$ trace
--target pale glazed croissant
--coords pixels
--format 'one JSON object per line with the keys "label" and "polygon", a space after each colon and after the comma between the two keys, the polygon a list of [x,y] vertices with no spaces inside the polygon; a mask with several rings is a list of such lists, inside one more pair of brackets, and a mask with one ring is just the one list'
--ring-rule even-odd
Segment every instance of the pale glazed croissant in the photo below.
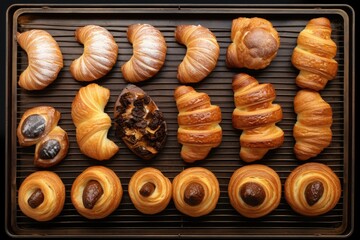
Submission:
{"label": "pale glazed croissant", "polygon": [[175,89],[174,95],[179,113],[177,119],[179,126],[177,136],[178,141],[183,145],[181,151],[181,157],[187,162],[192,162],[205,159],[213,147],[214,148],[219,146],[222,140],[222,127],[218,124],[222,121],[220,106],[212,105],[210,101],[210,97],[205,93],[196,92],[191,86],[180,86]]}
{"label": "pale glazed croissant", "polygon": [[127,36],[129,41],[133,46],[133,54],[129,61],[124,64],[121,68],[122,74],[126,81],[134,83],[146,80],[154,76],[162,67],[165,61],[167,47],[165,39],[161,32],[156,28],[151,25],[147,24],[134,24],[129,26],[127,32]]}
{"label": "pale glazed croissant", "polygon": [[276,97],[275,89],[273,87],[271,83],[259,84],[255,78],[243,73],[241,73],[234,76],[232,85],[234,93],[235,108],[233,112],[232,119],[233,127],[237,129],[242,129],[243,131],[240,137],[240,143],[241,147],[240,154],[240,158],[246,162],[250,162],[262,159],[265,154],[271,149],[277,148],[282,145],[284,138],[284,134],[283,130],[274,124],[278,122],[282,119],[282,110],[280,105],[272,103]]}
{"label": "pale glazed croissant", "polygon": [[315,18],[310,20],[306,26],[300,33],[297,40],[297,45],[293,52],[291,60],[293,65],[300,70],[299,74],[296,79],[296,83],[299,87],[312,89],[318,91],[324,88],[329,80],[332,80],[336,76],[338,68],[338,63],[334,59],[337,49],[335,42],[331,38],[331,34],[332,30],[330,22],[327,18],[322,17],[320,18]]}
{"label": "pale glazed croissant", "polygon": [[19,78],[18,84],[23,88],[27,90],[39,90],[43,89],[53,82],[57,77],[60,71],[63,67],[63,56],[59,46],[55,39],[46,31],[42,30],[31,30],[21,33],[17,33],[16,37],[19,44],[26,52],[28,57],[28,66],[21,74]]}
{"label": "pale glazed croissant", "polygon": [[180,44],[184,44],[187,48],[186,54],[182,61],[178,67],[177,77],[180,82],[184,84],[189,83],[193,83],[198,82],[202,80],[206,77],[213,71],[216,66],[220,53],[220,48],[215,35],[207,28],[200,25],[180,25],[176,27],[175,34],[175,38]]}
{"label": "pale glazed croissant", "polygon": [[113,35],[106,29],[102,27],[95,25],[89,25],[82,27],[78,28],[75,32],[75,39],[84,45],[84,50],[82,55],[78,58],[73,61],[70,66],[70,71],[72,75],[76,80],[81,81],[91,81],[96,80],[104,76],[112,69],[116,62],[118,53],[118,46],[115,41]]}
{"label": "pale glazed croissant", "polygon": [[258,218],[266,215],[278,207],[281,199],[281,183],[279,175],[274,170],[267,166],[259,164],[253,164],[241,167],[234,172],[230,179],[228,187],[228,193],[231,205],[242,215],[249,218]]}
{"label": "pale glazed croissant", "polygon": [[293,210],[302,215],[309,216],[316,216],[327,213],[334,208],[340,199],[341,195],[341,186],[340,181],[336,174],[327,166],[325,164],[312,162],[313,163],[307,163],[299,166],[292,171],[286,180],[284,185],[285,191],[285,198],[286,200]]}
{"label": "pale glazed croissant", "polygon": [[272,24],[272,23],[265,19],[256,17],[250,18],[240,17],[233,20],[231,30],[231,39],[232,43],[228,47],[226,55],[226,65],[231,68],[235,67],[239,68],[260,69],[267,67],[276,56],[280,45],[280,38],[278,33]]}
{"label": "pale glazed croissant", "polygon": [[295,155],[300,160],[306,160],[316,156],[331,144],[332,136],[332,132],[331,128],[332,122],[332,109],[330,105],[322,99],[319,93],[311,90],[299,90],[294,99],[294,109],[297,116],[297,121],[294,126],[293,131],[293,135],[296,142],[294,148]]}
{"label": "pale glazed croissant", "polygon": [[172,185],[169,179],[163,175],[163,173],[159,170],[151,167],[147,167],[139,170],[131,177],[128,188],[129,196],[136,209],[145,214],[154,214],[158,213],[162,211],[166,208],[170,201],[172,197]]}
{"label": "pale glazed croissant", "polygon": [[120,179],[113,170],[103,166],[91,166],[84,170],[75,180],[72,185],[71,192],[71,201],[78,212],[83,216],[89,219],[101,219],[106,217],[112,213],[119,205],[123,195],[123,191]]}
{"label": "pale glazed croissant", "polygon": [[176,176],[173,180],[173,200],[176,208],[182,213],[192,217],[198,217],[203,216],[208,214],[214,210],[217,204],[220,194],[220,190],[219,183],[215,175],[209,170],[205,168],[201,167],[192,167],[184,170]]}
{"label": "pale glazed croissant", "polygon": [[38,221],[48,221],[53,219],[60,214],[63,209],[65,201],[65,187],[62,181],[59,176],[55,173],[50,171],[38,171],[31,174],[25,178],[20,187],[18,193],[18,203],[21,211],[27,216]]}
{"label": "pale glazed croissant", "polygon": [[99,160],[106,160],[111,158],[119,149],[119,148],[114,142],[107,138],[108,131],[111,126],[111,118],[103,111],[109,99],[110,95],[109,89],[102,87],[95,83],[91,83],[85,87],[80,88],[72,103],[71,115],[75,126],[76,126],[76,136],[77,142],[82,153],[92,158]]}

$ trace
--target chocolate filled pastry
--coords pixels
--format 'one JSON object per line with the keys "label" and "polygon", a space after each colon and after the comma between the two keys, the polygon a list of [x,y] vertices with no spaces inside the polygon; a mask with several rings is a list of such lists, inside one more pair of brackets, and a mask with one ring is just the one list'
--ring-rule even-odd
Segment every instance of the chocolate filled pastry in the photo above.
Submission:
{"label": "chocolate filled pastry", "polygon": [[18,193],[18,203],[21,211],[27,216],[38,221],[48,221],[53,219],[60,214],[63,209],[65,201],[65,186],[60,178],[56,173],[49,171],[38,171],[27,176],[21,184]]}
{"label": "chocolate filled pastry", "polygon": [[147,167],[137,171],[131,178],[129,183],[128,190],[130,198],[136,209],[145,214],[154,214],[158,213],[162,211],[166,208],[170,201],[172,197],[172,185],[169,179],[163,175],[163,173],[159,170],[151,167]]}
{"label": "chocolate filled pastry", "polygon": [[205,168],[201,167],[192,167],[184,170],[176,176],[173,180],[173,200],[177,209],[184,214],[193,217],[198,217],[203,216],[208,214],[214,210],[217,204],[220,194],[220,190],[219,183],[215,175],[209,170]]}
{"label": "chocolate filled pastry", "polygon": [[228,187],[228,193],[231,205],[242,215],[249,218],[258,218],[266,215],[278,207],[281,199],[281,183],[279,175],[274,170],[267,166],[258,164],[253,164],[241,167],[234,172],[230,179]]}
{"label": "chocolate filled pastry", "polygon": [[310,163],[306,163],[295,168],[290,174],[286,180],[284,185],[285,191],[285,199],[294,211],[305,216],[316,216],[324,214],[328,212],[334,208],[340,199],[341,195],[341,184],[339,179],[332,169],[324,164],[312,162]]}
{"label": "chocolate filled pastry", "polygon": [[75,180],[72,185],[71,192],[71,200],[78,213],[89,219],[101,219],[106,217],[112,213],[119,205],[123,195],[123,191],[120,180],[114,171],[104,166],[91,166],[84,170]]}
{"label": "chocolate filled pastry", "polygon": [[256,17],[250,18],[240,17],[233,20],[231,30],[231,40],[232,42],[229,46],[226,53],[226,65],[231,68],[237,67],[236,68],[261,69],[267,67],[276,56],[280,45],[280,38],[278,32],[273,26],[271,22],[265,19]]}
{"label": "chocolate filled pastry", "polygon": [[115,132],[116,136],[122,139],[129,149],[142,159],[148,160],[156,156],[165,145],[167,134],[167,125],[164,119],[163,114],[159,109],[154,101],[148,94],[138,87],[132,84],[128,84],[120,94],[115,103],[114,110]]}

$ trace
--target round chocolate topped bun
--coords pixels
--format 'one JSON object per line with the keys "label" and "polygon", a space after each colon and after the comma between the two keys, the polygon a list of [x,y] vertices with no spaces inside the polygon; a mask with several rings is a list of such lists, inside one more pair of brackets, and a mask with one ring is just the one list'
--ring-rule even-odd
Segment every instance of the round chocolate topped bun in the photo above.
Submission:
{"label": "round chocolate topped bun", "polygon": [[165,145],[167,134],[167,126],[162,113],[150,96],[141,89],[133,84],[129,84],[123,90],[115,103],[114,112],[115,127],[116,131],[115,132],[116,136],[122,139],[129,149],[142,159],[148,160],[156,156]]}

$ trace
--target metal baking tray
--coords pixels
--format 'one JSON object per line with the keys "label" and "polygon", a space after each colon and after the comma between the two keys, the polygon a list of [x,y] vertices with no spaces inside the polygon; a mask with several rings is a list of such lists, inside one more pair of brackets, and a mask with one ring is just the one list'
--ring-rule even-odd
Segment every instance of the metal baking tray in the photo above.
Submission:
{"label": "metal baking tray", "polygon": [[[321,237],[348,236],[352,234],[354,226],[354,113],[355,105],[354,82],[354,11],[349,5],[116,5],[48,5],[25,4],[10,6],[7,12],[6,138],[6,177],[5,228],[9,235],[19,237],[59,236],[64,237],[118,237],[122,238],[143,237],[166,237],[181,238],[194,237],[229,238],[254,237]],[[233,75],[239,72],[246,72],[258,79],[260,83],[270,82],[275,86],[277,97],[275,102],[282,106],[284,114],[283,120],[277,124],[285,131],[285,141],[281,147],[271,151],[261,160],[257,162],[271,167],[280,175],[282,186],[290,172],[301,163],[293,154],[294,139],[291,132],[296,119],[293,107],[293,99],[298,89],[294,81],[298,71],[291,65],[290,58],[299,33],[310,19],[323,16],[329,18],[333,29],[332,36],[338,47],[336,58],[340,66],[336,78],[328,83],[321,95],[333,107],[333,138],[330,146],[315,158],[308,161],[322,162],[331,167],[341,180],[342,192],[340,202],[329,213],[316,217],[304,217],[292,211],[282,195],[280,206],[267,216],[257,219],[249,219],[240,215],[231,207],[227,193],[228,182],[233,171],[246,164],[239,159],[239,137],[241,132],[232,128],[231,118],[234,107],[231,85]],[[114,134],[114,127],[110,129],[108,137],[120,145],[120,150],[111,160],[100,162],[89,158],[80,153],[75,138],[75,129],[71,117],[71,103],[77,91],[86,84],[75,81],[69,71],[69,64],[82,53],[83,46],[75,41],[74,32],[76,28],[88,24],[96,24],[107,28],[114,36],[119,48],[118,61],[110,73],[96,82],[112,91],[105,110],[112,118],[115,100],[126,85],[119,68],[132,56],[132,47],[126,36],[126,28],[132,23],[149,23],[158,28],[165,37],[168,48],[165,65],[157,75],[150,80],[137,84],[152,97],[163,112],[168,125],[168,138],[165,147],[158,156],[150,161],[139,160]],[[213,104],[220,105],[222,112],[223,140],[221,146],[212,150],[206,160],[187,165],[180,157],[180,145],[177,141],[177,110],[173,96],[174,89],[180,85],[176,77],[177,68],[187,49],[176,42],[174,36],[175,27],[180,24],[201,24],[214,32],[220,45],[220,57],[215,69],[205,80],[192,85],[199,91],[208,93]],[[38,169],[33,165],[34,147],[20,147],[17,142],[16,129],[22,115],[28,108],[45,104],[51,105],[61,112],[62,116],[58,124],[69,133],[70,147],[67,157],[59,164],[49,169],[60,176],[66,187],[66,197],[64,209],[59,216],[48,222],[37,222],[25,216],[19,209],[17,203],[17,191],[24,178]],[[216,209],[208,215],[198,218],[188,217],[178,212],[172,201],[164,211],[155,215],[145,215],[138,212],[130,201],[127,190],[129,179],[136,170],[149,166],[158,168],[171,180],[184,169],[191,166],[202,166],[214,172],[220,183],[221,194]],[[231,19],[243,16],[268,18],[279,32],[281,43],[277,56],[267,68],[261,70],[229,69],[225,67],[225,54],[230,41]],[[104,165],[114,170],[121,180],[124,192],[120,206],[107,218],[99,220],[89,220],[79,215],[70,201],[70,189],[75,178],[86,168],[94,165]],[[64,66],[55,82],[42,91],[31,92],[21,89],[17,84],[18,76],[27,67],[27,56],[14,39],[17,31],[23,32],[31,29],[43,29],[49,31],[60,45],[64,58]]]}

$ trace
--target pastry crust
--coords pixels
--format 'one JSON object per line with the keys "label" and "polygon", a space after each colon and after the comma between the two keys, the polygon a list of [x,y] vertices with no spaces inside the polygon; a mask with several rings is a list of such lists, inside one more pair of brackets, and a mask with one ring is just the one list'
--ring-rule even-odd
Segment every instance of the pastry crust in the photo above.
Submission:
{"label": "pastry crust", "polygon": [[[220,194],[220,190],[219,183],[215,175],[209,170],[202,167],[192,167],[184,170],[176,176],[173,180],[173,200],[176,208],[182,213],[192,217],[199,217],[208,214],[214,210],[217,204]],[[189,205],[185,200],[185,194],[189,185],[194,183],[201,185],[203,189],[203,196],[202,200],[199,204],[195,205]]]}
{"label": "pastry crust", "polygon": [[[279,175],[274,170],[267,166],[259,164],[253,164],[241,167],[234,172],[230,179],[228,187],[228,193],[231,205],[242,215],[249,218],[258,218],[266,215],[278,207],[281,199],[281,183]],[[256,203],[254,204],[250,204],[245,201],[241,194],[242,187],[243,189],[244,187],[254,199],[248,200]],[[251,190],[249,187],[246,189],[246,184],[255,184],[263,189],[262,196],[254,190]],[[262,197],[261,201],[258,200]]]}
{"label": "pastry crust", "polygon": [[[79,213],[83,216],[89,219],[101,219],[106,217],[112,213],[119,205],[121,201],[123,195],[123,191],[120,180],[114,171],[106,167],[102,166],[91,166],[86,169],[77,177],[73,183],[71,190],[71,200],[74,206]],[[92,209],[86,208],[83,202],[83,193],[86,186],[91,179],[97,181],[101,186],[103,193],[99,199],[96,202]]]}
{"label": "pastry crust", "polygon": [[[147,167],[137,171],[131,178],[129,183],[128,190],[130,198],[136,209],[145,214],[154,214],[158,213],[162,211],[166,208],[170,201],[172,197],[172,185],[170,180],[166,177],[163,174],[160,170],[151,167]],[[144,194],[142,191],[146,191],[145,184],[149,184],[153,184],[154,189],[151,191],[147,190]]]}
{"label": "pastry crust", "polygon": [[[328,212],[334,208],[338,202],[341,196],[341,184],[339,179],[332,169],[324,164],[312,162],[313,163],[306,163],[295,168],[290,174],[286,180],[284,185],[285,191],[285,199],[294,211],[302,215],[309,216],[316,216],[324,214]],[[319,195],[319,190],[315,193],[313,188],[311,190],[318,199],[310,204],[306,194],[308,186],[314,183],[318,183],[322,183],[323,189],[323,193]]]}
{"label": "pastry crust", "polygon": [[[18,193],[18,203],[21,210],[25,215],[29,217],[38,221],[47,221],[51,220],[60,214],[63,208],[65,200],[65,187],[61,179],[56,173],[48,171],[38,171],[33,173],[26,177],[20,186]],[[29,203],[29,199],[37,189],[40,189],[43,195],[43,200],[37,207],[33,208]]]}

